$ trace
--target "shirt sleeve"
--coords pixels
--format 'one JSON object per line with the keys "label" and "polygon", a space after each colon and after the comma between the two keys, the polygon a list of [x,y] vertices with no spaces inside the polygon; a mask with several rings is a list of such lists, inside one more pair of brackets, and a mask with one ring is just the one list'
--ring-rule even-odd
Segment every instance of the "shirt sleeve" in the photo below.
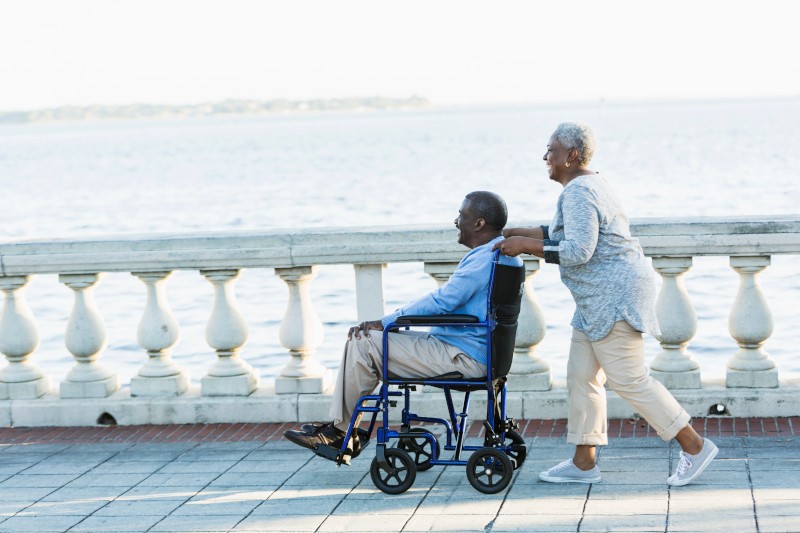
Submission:
{"label": "shirt sleeve", "polygon": [[488,283],[490,262],[482,260],[474,254],[468,254],[447,282],[422,298],[405,306],[382,318],[382,323],[385,327],[399,316],[404,315],[431,315],[453,313],[465,304]]}
{"label": "shirt sleeve", "polygon": [[587,263],[594,253],[598,242],[601,216],[597,199],[593,193],[585,187],[573,186],[564,190],[561,206],[564,228],[564,240],[554,240],[546,239],[543,244],[543,248],[546,262],[559,264],[563,266],[575,266]]}
{"label": "shirt sleeve", "polygon": [[542,229],[543,235],[543,240],[548,240],[549,238],[549,226],[547,225],[541,225],[540,228]]}

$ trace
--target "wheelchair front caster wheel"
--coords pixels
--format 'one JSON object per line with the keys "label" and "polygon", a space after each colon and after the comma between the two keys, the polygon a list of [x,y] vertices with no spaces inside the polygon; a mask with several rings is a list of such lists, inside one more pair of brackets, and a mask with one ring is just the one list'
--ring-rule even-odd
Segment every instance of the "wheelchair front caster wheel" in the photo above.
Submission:
{"label": "wheelchair front caster wheel", "polygon": [[413,459],[404,451],[397,448],[387,448],[385,451],[385,458],[389,468],[388,470],[380,466],[377,457],[373,459],[370,470],[371,477],[374,484],[378,489],[388,494],[399,494],[404,492],[412,486],[415,480],[416,474],[416,466]]}
{"label": "wheelchair front caster wheel", "polygon": [[396,447],[408,453],[414,461],[417,471],[425,471],[432,468],[431,459],[438,456],[438,444],[435,437],[431,441],[423,435],[430,435],[430,432],[422,428],[411,428],[410,433],[419,433],[420,437],[401,437],[398,441]]}
{"label": "wheelchair front caster wheel", "polygon": [[505,453],[494,448],[486,447],[475,451],[470,457],[467,463],[467,478],[471,485],[480,492],[486,494],[495,494],[505,489],[509,484],[512,478],[513,472],[512,462]]}

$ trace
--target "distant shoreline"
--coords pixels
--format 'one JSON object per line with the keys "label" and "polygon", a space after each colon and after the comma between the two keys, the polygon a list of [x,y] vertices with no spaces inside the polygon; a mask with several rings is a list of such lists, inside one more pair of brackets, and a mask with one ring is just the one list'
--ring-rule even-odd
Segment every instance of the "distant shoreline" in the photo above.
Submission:
{"label": "distant shoreline", "polygon": [[392,110],[419,109],[431,107],[431,102],[424,97],[413,96],[406,98],[394,98],[378,97],[294,100],[279,99],[273,100],[233,99],[216,102],[179,105],[155,104],[68,106],[25,111],[0,112],[0,124],[13,124],[92,121],[105,120],[166,118],[171,119],[242,115],[275,115],[298,114],[310,112],[351,111],[361,111],[366,112]]}
{"label": "distant shoreline", "polygon": [[605,99],[550,102],[549,101],[487,102],[436,104],[424,97],[392,98],[379,97],[297,100],[276,99],[272,100],[233,99],[195,104],[145,104],[70,106],[20,111],[0,111],[0,126],[11,125],[139,120],[170,120],[257,116],[289,116],[293,115],[428,110],[449,111],[463,109],[485,109],[546,108],[550,109],[587,107],[611,109],[648,107],[719,106],[760,103],[800,105],[800,94],[779,96],[666,99]]}

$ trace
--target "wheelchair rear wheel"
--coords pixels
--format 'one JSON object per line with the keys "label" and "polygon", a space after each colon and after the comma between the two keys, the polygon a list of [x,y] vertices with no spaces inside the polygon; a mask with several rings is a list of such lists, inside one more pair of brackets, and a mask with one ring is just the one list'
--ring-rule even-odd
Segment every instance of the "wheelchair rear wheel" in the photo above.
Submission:
{"label": "wheelchair rear wheel", "polygon": [[524,462],[526,458],[527,452],[524,438],[516,432],[511,430],[505,432],[506,441],[510,441],[510,445],[504,442],[504,445],[511,447],[505,453],[512,459],[513,467],[514,469],[518,469]]}
{"label": "wheelchair rear wheel", "polygon": [[480,492],[486,494],[493,494],[504,490],[509,484],[512,478],[513,472],[512,462],[504,452],[490,447],[486,447],[475,451],[470,457],[467,463],[467,478],[471,485]]}
{"label": "wheelchair rear wheel", "polygon": [[413,459],[404,451],[397,448],[387,448],[385,451],[385,459],[389,466],[389,471],[379,465],[377,457],[373,459],[370,470],[371,477],[374,484],[378,489],[388,494],[399,494],[404,492],[412,486],[415,480],[416,474],[416,466]]}
{"label": "wheelchair rear wheel", "polygon": [[408,432],[421,434],[420,437],[410,437],[400,438],[397,443],[396,447],[407,452],[414,461],[417,471],[425,471],[432,468],[431,459],[438,456],[438,444],[434,436],[433,441],[421,435],[424,434],[432,435],[430,432],[422,428],[411,428]]}

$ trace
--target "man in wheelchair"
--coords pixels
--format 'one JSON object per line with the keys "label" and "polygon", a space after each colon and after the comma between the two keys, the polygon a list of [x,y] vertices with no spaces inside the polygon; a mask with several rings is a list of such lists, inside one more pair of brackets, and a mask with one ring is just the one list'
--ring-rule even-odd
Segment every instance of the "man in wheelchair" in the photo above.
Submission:
{"label": "man in wheelchair", "polygon": [[[454,223],[458,230],[458,242],[471,249],[445,284],[421,298],[377,320],[363,322],[349,329],[342,359],[332,397],[329,423],[306,424],[299,430],[290,430],[283,433],[287,439],[301,446],[314,450],[321,446],[341,447],[359,398],[372,392],[379,383],[382,375],[383,356],[382,335],[370,335],[371,330],[381,331],[401,315],[426,315],[459,314],[485,316],[493,258],[492,246],[502,240],[502,231],[507,221],[507,208],[502,198],[493,192],[476,191],[466,195]],[[427,331],[401,331],[389,333],[390,356],[388,374],[416,378],[460,374],[465,379],[486,377],[487,373],[486,332],[473,328],[438,326]],[[362,451],[358,433],[354,431],[346,450],[354,457]],[[499,255],[500,264],[522,266],[521,259]]]}

